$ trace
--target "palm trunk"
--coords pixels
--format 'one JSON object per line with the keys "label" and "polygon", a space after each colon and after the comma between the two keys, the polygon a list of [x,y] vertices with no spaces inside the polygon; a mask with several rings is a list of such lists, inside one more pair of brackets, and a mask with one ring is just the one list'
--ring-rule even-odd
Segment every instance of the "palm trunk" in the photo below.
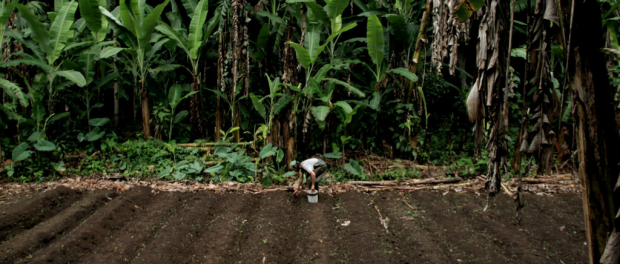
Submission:
{"label": "palm trunk", "polygon": [[[233,79],[232,95],[231,96],[233,104],[232,107],[233,108],[232,125],[234,127],[239,127],[239,108],[238,103],[236,100],[237,86],[239,79],[239,64],[241,45],[239,37],[240,32],[239,29],[239,8],[241,4],[238,2],[241,0],[235,0],[232,4],[233,10],[233,41],[232,45],[233,57],[233,67],[232,71]],[[240,141],[240,128],[234,132],[235,141],[238,142]]]}
{"label": "palm trunk", "polygon": [[[225,33],[220,33],[219,38],[218,56],[217,81],[217,89],[222,92],[222,86],[224,83],[223,72],[222,68],[224,63],[224,59],[223,36],[221,36]],[[214,135],[215,141],[220,141],[220,135],[222,119],[221,106],[221,98],[218,93],[217,97],[215,121],[215,128]]]}
{"label": "palm trunk", "polygon": [[138,84],[137,77],[138,76],[134,75],[134,86],[132,98],[132,108],[133,118],[135,122],[137,118],[136,111],[136,105],[137,97],[136,99],[137,92],[137,88]]}
{"label": "palm trunk", "polygon": [[[199,92],[191,96],[190,107],[191,117],[190,115],[190,120],[193,129],[192,133],[196,137],[202,137],[203,133],[203,128],[202,123],[203,123],[200,117],[200,109]],[[195,71],[193,73],[193,81],[191,85],[191,91],[199,91],[200,81]]]}
{"label": "palm trunk", "polygon": [[[115,81],[113,90],[114,96],[113,95],[114,100],[114,126],[118,126],[119,120],[120,109],[118,97],[118,87],[119,89],[118,83],[116,78]],[[116,66],[117,58],[116,60],[117,55],[114,55],[113,61],[114,71],[118,73],[118,70]],[[116,37],[112,40],[116,41]],[[113,32],[114,37],[115,36],[115,32]]]}
{"label": "palm trunk", "polygon": [[[603,54],[599,51],[603,44],[601,20],[592,18],[600,17],[601,13],[599,3],[595,1],[574,1],[573,22],[571,26],[571,41],[569,51],[568,77],[573,91],[572,95],[576,108],[576,129],[574,134],[577,138],[579,161],[579,172],[584,188],[582,192],[587,239],[587,244],[590,256],[590,263],[598,263],[608,240],[608,236],[614,228],[620,228],[620,223],[614,221],[620,202],[620,193],[616,185],[618,180],[620,155],[617,150],[620,145],[620,137],[615,129],[615,125],[612,93],[609,83]],[[620,262],[616,254],[616,259],[605,260],[607,264]]]}
{"label": "palm trunk", "polygon": [[144,85],[145,79],[141,79],[140,82],[141,87],[142,113],[142,125],[143,139],[148,140],[150,136],[150,125],[149,123],[150,119],[149,106],[148,97],[148,93],[145,86]]}

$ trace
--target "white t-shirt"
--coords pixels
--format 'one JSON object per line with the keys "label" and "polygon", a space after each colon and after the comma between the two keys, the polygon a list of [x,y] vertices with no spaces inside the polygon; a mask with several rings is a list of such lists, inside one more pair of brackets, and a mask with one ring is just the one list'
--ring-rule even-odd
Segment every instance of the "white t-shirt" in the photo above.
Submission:
{"label": "white t-shirt", "polygon": [[310,158],[312,159],[308,159],[301,162],[301,166],[305,171],[309,173],[313,171],[314,171],[314,165],[320,160],[316,158]]}

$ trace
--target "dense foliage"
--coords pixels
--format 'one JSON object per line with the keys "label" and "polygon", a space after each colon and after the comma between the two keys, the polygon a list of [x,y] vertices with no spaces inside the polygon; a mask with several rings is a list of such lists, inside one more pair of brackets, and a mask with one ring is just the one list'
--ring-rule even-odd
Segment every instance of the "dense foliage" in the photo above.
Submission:
{"label": "dense foliage", "polygon": [[[461,174],[470,175],[485,171],[487,152],[476,153],[465,103],[476,76],[472,76],[475,61],[460,55],[456,74],[431,62],[430,42],[424,35],[432,37],[432,21],[422,28],[425,2],[408,0],[384,1],[317,0],[261,1],[233,0],[167,0],[162,2],[139,0],[57,0],[53,2],[3,0],[0,12],[2,59],[0,85],[3,89],[0,117],[0,154],[11,161],[2,172],[17,181],[41,180],[65,171],[74,174],[113,172],[149,174],[172,179],[201,179],[214,174],[217,180],[255,181],[258,175],[275,175],[269,181],[281,181],[288,160],[320,154],[337,160],[351,177],[366,177],[357,161],[347,159],[361,154],[375,154],[451,166]],[[517,1],[512,74],[515,88],[510,96],[511,120],[520,120],[524,97],[534,96],[535,86],[525,94],[519,91],[526,51],[525,1]],[[550,47],[552,92],[562,97],[563,113],[559,124],[571,127],[569,99],[564,95],[564,61],[561,44],[553,42]],[[188,150],[175,144],[197,141],[253,142],[253,151],[247,147],[223,144],[208,156],[196,149]],[[511,154],[518,146],[519,126],[512,126],[506,136]],[[475,44],[463,41],[459,54],[475,53]],[[209,159],[227,160],[216,166],[204,165]],[[610,28],[616,23],[608,12],[604,19]],[[68,166],[73,156],[83,158]],[[413,178],[414,172],[402,172]]]}

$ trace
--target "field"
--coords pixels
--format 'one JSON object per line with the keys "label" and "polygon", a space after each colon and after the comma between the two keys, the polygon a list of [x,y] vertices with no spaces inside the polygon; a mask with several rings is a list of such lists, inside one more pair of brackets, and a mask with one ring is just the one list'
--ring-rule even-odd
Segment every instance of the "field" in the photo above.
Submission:
{"label": "field", "polygon": [[486,213],[482,211],[486,202],[485,195],[417,191],[412,193],[380,192],[373,194],[351,192],[335,195],[321,195],[318,204],[309,204],[304,196],[296,197],[285,191],[252,195],[206,191],[194,193],[154,192],[146,187],[136,187],[121,194],[114,191],[80,191],[62,187],[40,193],[5,197],[0,202],[0,263],[587,263],[587,251],[580,194],[558,194],[551,196],[524,195],[527,202],[520,225],[515,224],[513,199],[501,194]]}

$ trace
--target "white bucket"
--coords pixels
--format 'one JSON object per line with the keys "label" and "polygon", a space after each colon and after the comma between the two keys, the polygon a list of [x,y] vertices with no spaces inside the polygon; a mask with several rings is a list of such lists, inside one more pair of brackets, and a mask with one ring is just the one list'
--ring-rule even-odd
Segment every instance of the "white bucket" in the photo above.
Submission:
{"label": "white bucket", "polygon": [[311,190],[307,191],[308,202],[311,203],[317,203],[318,201],[318,191],[316,190]]}

